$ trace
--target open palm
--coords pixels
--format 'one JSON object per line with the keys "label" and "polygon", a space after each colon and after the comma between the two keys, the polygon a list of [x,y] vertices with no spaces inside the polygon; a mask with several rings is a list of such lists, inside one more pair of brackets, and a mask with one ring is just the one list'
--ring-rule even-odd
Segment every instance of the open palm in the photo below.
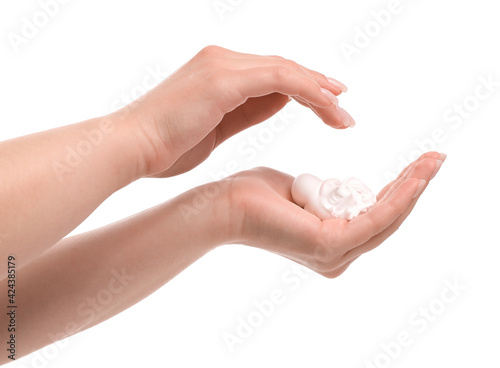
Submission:
{"label": "open palm", "polygon": [[377,203],[369,210],[350,221],[342,219],[333,219],[321,220],[293,203],[291,195],[291,187],[294,177],[269,168],[258,168],[233,175],[230,202],[233,209],[233,228],[235,241],[268,250],[302,264],[327,277],[337,277],[360,255],[378,246],[396,231],[412,210],[420,195],[441,165],[444,156],[436,152],[428,152],[404,169],[399,177],[381,190],[377,197]]}

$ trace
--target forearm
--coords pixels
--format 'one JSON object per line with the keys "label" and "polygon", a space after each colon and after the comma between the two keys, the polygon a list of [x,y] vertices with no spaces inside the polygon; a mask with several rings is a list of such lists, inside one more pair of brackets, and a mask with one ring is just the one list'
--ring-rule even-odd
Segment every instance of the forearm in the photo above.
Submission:
{"label": "forearm", "polygon": [[[20,265],[26,264],[61,239],[79,224],[112,193],[142,176],[144,163],[141,159],[141,138],[133,129],[133,122],[111,115],[107,117],[93,119],[79,123],[6,141],[0,143],[0,233],[3,237],[0,249],[1,260],[5,260],[8,254],[15,254]],[[2,270],[1,277],[5,277],[5,270]]]}
{"label": "forearm", "polygon": [[206,186],[188,192],[164,204],[122,221],[91,232],[64,239],[28,265],[18,270],[17,301],[20,318],[18,324],[17,338],[20,356],[25,355],[50,343],[95,325],[128,308],[156,290],[210,250],[226,241],[227,232],[224,227],[227,222],[223,199],[214,198],[187,217],[181,205],[191,205],[196,197]]}

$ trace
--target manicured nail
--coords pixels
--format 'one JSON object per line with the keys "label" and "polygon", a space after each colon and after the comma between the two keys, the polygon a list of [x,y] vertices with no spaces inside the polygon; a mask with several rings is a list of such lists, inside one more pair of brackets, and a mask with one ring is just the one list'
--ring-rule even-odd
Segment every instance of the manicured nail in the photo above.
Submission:
{"label": "manicured nail", "polygon": [[436,161],[436,165],[433,173],[430,179],[431,180],[433,179],[439,170],[443,162],[444,161],[438,160]]}
{"label": "manicured nail", "polygon": [[322,88],[321,87],[321,91],[324,96],[330,101],[334,104],[337,105],[338,105],[338,100],[336,96],[330,91],[326,89]]}
{"label": "manicured nail", "polygon": [[421,179],[419,184],[412,198],[413,199],[420,195],[424,189],[425,185],[426,185],[426,181],[422,179]]}
{"label": "manicured nail", "polygon": [[443,162],[444,162],[447,157],[448,156],[444,153],[441,153],[440,157],[437,159],[439,160]]}
{"label": "manicured nail", "polygon": [[347,92],[348,89],[346,85],[345,85],[339,81],[333,78],[329,77],[327,77],[327,79],[329,82],[330,83],[341,90],[343,92]]}
{"label": "manicured nail", "polygon": [[337,106],[337,108],[338,114],[344,126],[353,128],[356,124],[354,120],[344,109],[339,106]]}

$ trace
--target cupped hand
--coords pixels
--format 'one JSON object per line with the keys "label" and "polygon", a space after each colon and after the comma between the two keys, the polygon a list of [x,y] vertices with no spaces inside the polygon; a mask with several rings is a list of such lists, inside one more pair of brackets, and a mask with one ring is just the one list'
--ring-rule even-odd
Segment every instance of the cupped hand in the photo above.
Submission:
{"label": "cupped hand", "polygon": [[133,108],[127,107],[116,113],[127,113],[129,119],[133,119],[139,127],[144,139],[147,172],[145,176],[163,177],[176,175],[187,171],[204,161],[219,144],[240,131],[268,119],[284,107],[293,98],[303,105],[309,107],[327,124],[335,128],[342,129],[354,125],[354,121],[338,104],[336,96],[347,89],[343,84],[289,60],[276,56],[262,56],[239,53],[215,46],[208,46],[159,85],[133,104]]}
{"label": "cupped hand", "polygon": [[342,219],[333,219],[321,220],[293,203],[291,195],[292,176],[267,168],[258,168],[233,175],[229,200],[231,205],[232,233],[233,243],[246,244],[268,250],[293,260],[329,278],[336,277],[343,273],[356,258],[378,246],[396,231],[412,210],[424,189],[439,169],[446,156],[436,152],[430,152],[423,155],[401,172],[398,178],[381,190],[377,197],[377,203],[366,212],[349,221]]}

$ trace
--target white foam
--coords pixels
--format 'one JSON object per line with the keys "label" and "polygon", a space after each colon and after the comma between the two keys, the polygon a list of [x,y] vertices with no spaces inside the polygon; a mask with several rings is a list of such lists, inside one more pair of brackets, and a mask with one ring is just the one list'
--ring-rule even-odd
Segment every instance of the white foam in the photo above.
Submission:
{"label": "white foam", "polygon": [[312,213],[321,219],[336,218],[340,218],[350,220],[362,213],[372,206],[376,203],[376,197],[370,189],[357,178],[349,178],[343,181],[336,179],[328,179],[324,181],[310,174],[302,174],[295,179],[292,185],[292,196],[295,203],[303,208],[307,211]]}

